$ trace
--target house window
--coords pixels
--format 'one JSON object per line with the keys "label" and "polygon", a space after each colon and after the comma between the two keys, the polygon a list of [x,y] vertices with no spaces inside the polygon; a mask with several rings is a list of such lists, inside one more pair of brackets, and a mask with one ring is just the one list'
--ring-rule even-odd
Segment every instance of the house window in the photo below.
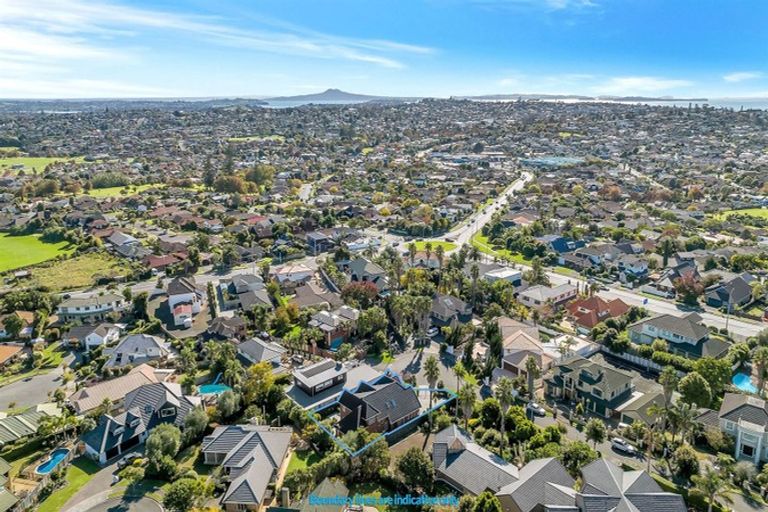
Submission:
{"label": "house window", "polygon": [[160,411],[160,416],[162,417],[166,417],[173,416],[175,413],[175,408],[171,407],[169,408],[165,408]]}
{"label": "house window", "polygon": [[734,429],[734,423],[730,421],[726,421],[725,424],[725,429],[728,431],[733,431]]}
{"label": "house window", "polygon": [[593,395],[597,397],[602,398],[602,393],[600,389],[593,389],[592,392]]}

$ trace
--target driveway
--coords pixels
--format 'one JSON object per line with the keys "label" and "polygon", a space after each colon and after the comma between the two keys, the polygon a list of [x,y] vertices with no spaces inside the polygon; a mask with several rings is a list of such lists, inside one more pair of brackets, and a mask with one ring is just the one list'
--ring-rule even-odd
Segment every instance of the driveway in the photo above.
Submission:
{"label": "driveway", "polygon": [[89,508],[86,512],[161,512],[165,509],[157,502],[148,498],[142,498],[134,500],[127,498],[123,499],[115,498]]}
{"label": "driveway", "polygon": [[113,492],[112,483],[113,476],[117,469],[118,458],[111,464],[104,467],[99,471],[79,490],[66,502],[62,510],[66,512],[83,512],[108,499],[109,494]]}
{"label": "driveway", "polygon": [[[0,387],[0,410],[10,409],[10,403],[15,403],[14,408],[26,408],[43,403],[51,401],[51,395],[55,390],[63,385],[62,378],[63,371],[60,365],[47,373],[32,377],[27,380],[20,380],[6,386]],[[74,357],[71,353],[64,357],[64,363],[70,365],[74,361]]]}
{"label": "driveway", "polygon": [[454,358],[446,354],[442,355],[439,352],[439,344],[430,341],[430,345],[425,347],[421,350],[410,349],[395,356],[393,361],[386,363],[379,363],[375,368],[382,372],[388,368],[400,374],[407,372],[416,376],[416,381],[419,386],[427,386],[428,382],[424,374],[424,362],[430,355],[434,355],[438,359],[440,372],[440,377],[446,389],[456,390],[456,378],[452,371],[454,362]]}

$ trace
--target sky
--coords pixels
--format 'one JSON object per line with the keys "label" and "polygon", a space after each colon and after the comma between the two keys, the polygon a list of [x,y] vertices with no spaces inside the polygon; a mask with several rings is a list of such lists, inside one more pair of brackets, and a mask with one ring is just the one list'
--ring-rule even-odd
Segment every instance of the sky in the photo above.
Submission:
{"label": "sky", "polygon": [[228,97],[261,97],[313,93],[333,87],[356,93],[399,96],[435,96],[526,93],[700,97],[768,97],[768,0],[237,0],[0,0],[0,98]]}

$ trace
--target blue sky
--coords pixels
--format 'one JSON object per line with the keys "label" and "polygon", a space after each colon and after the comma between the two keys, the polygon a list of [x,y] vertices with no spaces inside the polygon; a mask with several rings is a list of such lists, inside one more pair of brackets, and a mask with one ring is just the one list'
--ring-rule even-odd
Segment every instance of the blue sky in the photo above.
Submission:
{"label": "blue sky", "polygon": [[109,0],[0,0],[0,97],[261,96],[310,93],[332,87],[369,94],[439,96],[502,93],[568,93],[607,95],[768,97],[768,0],[216,0]]}

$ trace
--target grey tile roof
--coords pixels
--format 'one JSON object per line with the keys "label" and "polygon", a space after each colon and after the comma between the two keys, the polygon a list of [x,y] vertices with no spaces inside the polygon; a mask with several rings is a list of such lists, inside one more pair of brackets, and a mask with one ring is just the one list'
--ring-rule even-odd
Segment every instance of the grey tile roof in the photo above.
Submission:
{"label": "grey tile roof", "polygon": [[145,334],[130,334],[119,341],[115,347],[105,349],[104,354],[110,356],[104,366],[107,367],[120,367],[128,365],[137,365],[153,359],[169,356],[171,352],[169,344],[157,337]]}
{"label": "grey tile roof", "polygon": [[[555,484],[565,487],[573,487],[574,481],[559,461],[553,458],[532,460],[520,470],[519,480],[500,489],[497,494],[502,502],[513,502],[518,512],[531,512],[546,501],[548,489],[548,484]],[[558,501],[562,501],[562,492],[554,493],[554,489],[549,489],[549,493]]]}
{"label": "grey tile roof", "polygon": [[287,454],[292,432],[291,428],[276,428],[267,426],[245,425],[218,426],[212,434],[204,439],[202,445],[203,453],[225,454],[222,465],[229,468],[231,481],[222,501],[226,503],[261,504],[274,473],[281,465]]}
{"label": "grey tile roof", "polygon": [[693,340],[700,340],[709,336],[709,331],[707,327],[701,323],[701,317],[694,313],[691,313],[682,317],[666,314],[640,321],[630,326],[630,329],[637,329],[647,324],[653,325],[658,329],[671,332]]}
{"label": "grey tile roof", "polygon": [[343,390],[339,398],[339,403],[351,410],[339,423],[340,429],[345,432],[386,419],[389,425],[395,424],[399,420],[411,414],[420,410],[421,405],[413,388],[401,382],[398,378],[384,375],[369,383],[362,383],[353,391]]}
{"label": "grey tile roof", "polygon": [[719,412],[720,418],[735,422],[742,420],[768,428],[768,402],[759,398],[747,395],[735,393],[725,393]]}
{"label": "grey tile roof", "polygon": [[332,379],[339,375],[348,372],[345,366],[331,359],[326,359],[319,362],[300,369],[294,370],[294,377],[307,387],[312,388],[319,384]]}
{"label": "grey tile roof", "polygon": [[250,360],[254,362],[274,361],[279,362],[286,349],[276,343],[269,343],[257,338],[253,338],[237,345],[238,352],[242,353]]}

